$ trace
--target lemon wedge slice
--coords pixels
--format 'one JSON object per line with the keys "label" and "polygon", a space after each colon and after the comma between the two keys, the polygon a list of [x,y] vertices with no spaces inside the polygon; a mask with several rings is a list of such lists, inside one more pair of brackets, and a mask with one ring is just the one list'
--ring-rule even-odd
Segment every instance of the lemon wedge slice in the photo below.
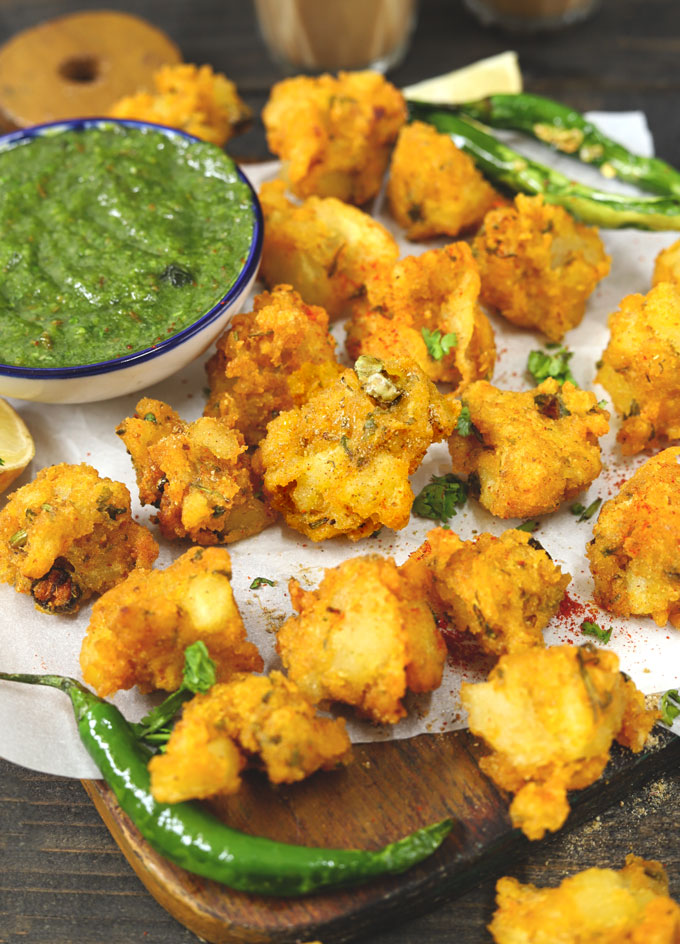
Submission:
{"label": "lemon wedge slice", "polygon": [[420,82],[402,89],[403,93],[407,99],[437,103],[453,104],[480,99],[495,93],[517,93],[523,91],[522,78],[516,53],[512,51],[505,52],[476,62],[446,74]]}
{"label": "lemon wedge slice", "polygon": [[35,455],[35,445],[27,427],[21,418],[7,402],[0,398],[0,492],[4,491],[21,473],[28,465]]}

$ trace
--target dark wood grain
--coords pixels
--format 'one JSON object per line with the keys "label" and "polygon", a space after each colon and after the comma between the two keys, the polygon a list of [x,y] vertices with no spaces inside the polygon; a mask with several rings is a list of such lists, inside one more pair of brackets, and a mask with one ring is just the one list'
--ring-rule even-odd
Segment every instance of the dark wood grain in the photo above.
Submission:
{"label": "dark wood grain", "polygon": [[[123,857],[79,782],[30,772],[0,760],[0,944],[195,944],[197,938],[168,915],[149,895]],[[605,0],[593,19],[550,36],[518,37],[480,27],[458,0],[422,0],[419,24],[410,53],[391,78],[401,86],[512,47],[518,51],[528,89],[559,98],[579,108],[640,109],[646,111],[659,155],[680,164],[680,7],[675,0]],[[104,4],[83,0],[0,0],[0,44],[19,30],[56,15],[100,6],[139,14],[164,29],[180,46],[187,61],[209,62],[235,79],[248,103],[259,112],[272,82],[279,78],[256,32],[252,4],[246,0],[112,0]],[[566,873],[593,865],[620,866],[629,851],[664,861],[669,870],[672,893],[680,899],[680,845],[676,826],[680,815],[680,773],[669,772],[627,792],[624,797],[577,827],[574,820],[550,844],[534,844],[521,862],[507,856],[498,871],[541,884],[557,884]],[[491,940],[484,929],[493,911],[493,880],[487,880],[459,897],[409,923],[407,912],[396,928],[366,938],[373,944],[485,944]],[[231,144],[231,153],[242,159],[261,159],[268,156],[262,126],[257,122],[251,132]]]}

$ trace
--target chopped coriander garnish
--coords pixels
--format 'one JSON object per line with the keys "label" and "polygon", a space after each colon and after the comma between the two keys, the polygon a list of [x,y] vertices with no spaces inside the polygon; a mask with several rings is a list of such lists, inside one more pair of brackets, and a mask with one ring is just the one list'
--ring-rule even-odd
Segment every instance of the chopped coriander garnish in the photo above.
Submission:
{"label": "chopped coriander garnish", "polygon": [[612,630],[611,626],[607,631],[603,629],[596,623],[586,620],[581,625],[581,632],[586,635],[594,636],[596,638],[603,644],[607,644],[611,638]]}
{"label": "chopped coriander garnish", "polygon": [[[579,514],[578,522],[589,520],[597,511],[602,503],[602,499],[598,497],[590,504],[584,508],[579,502],[571,508],[573,514]],[[579,510],[577,513],[574,509],[579,506]]]}
{"label": "chopped coriander garnish", "polygon": [[552,353],[538,350],[531,351],[528,358],[527,369],[536,385],[549,378],[554,378],[561,384],[568,381],[577,386],[576,382],[569,368],[569,361],[573,355],[566,347],[560,347]]}
{"label": "chopped coriander garnish", "polygon": [[417,516],[440,521],[442,524],[446,524],[450,518],[456,515],[456,507],[461,507],[465,504],[467,496],[467,488],[464,482],[451,473],[440,476],[433,476],[430,483],[423,488],[413,502],[412,511]]}
{"label": "chopped coriander garnish", "polygon": [[456,430],[461,436],[466,437],[471,433],[473,424],[472,423],[469,409],[467,406],[463,406],[459,415],[456,427]]}
{"label": "chopped coriander garnish", "polygon": [[660,703],[660,708],[661,714],[660,721],[664,724],[670,727],[674,721],[680,714],[680,693],[677,689],[665,692],[661,698]]}
{"label": "chopped coriander garnish", "polygon": [[439,361],[453,349],[457,346],[457,335],[453,332],[442,335],[440,330],[431,331],[424,326],[421,331],[424,340],[429,354],[434,360]]}
{"label": "chopped coriander garnish", "polygon": [[154,423],[154,424],[157,423],[157,419],[154,413],[150,412],[144,415],[143,419],[146,421]]}
{"label": "chopped coriander garnish", "polygon": [[533,520],[527,520],[522,524],[518,526],[515,530],[527,532],[532,533],[538,529],[540,522],[535,519]]}
{"label": "chopped coriander garnish", "polygon": [[606,409],[608,408],[608,404],[607,400],[603,399],[598,401],[597,406],[601,409]]}
{"label": "chopped coriander garnish", "polygon": [[573,503],[570,507],[570,512],[574,515],[580,515],[586,510],[586,506],[581,503]]}
{"label": "chopped coriander garnish", "polygon": [[255,577],[250,586],[250,589],[254,590],[259,589],[263,585],[275,586],[276,582],[265,577]]}

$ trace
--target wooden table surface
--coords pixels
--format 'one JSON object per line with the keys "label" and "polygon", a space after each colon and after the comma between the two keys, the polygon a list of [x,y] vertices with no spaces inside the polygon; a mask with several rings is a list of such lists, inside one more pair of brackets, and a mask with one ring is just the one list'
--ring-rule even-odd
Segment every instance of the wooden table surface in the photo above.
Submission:
{"label": "wooden table surface", "polygon": [[[198,939],[167,915],[146,892],[118,850],[78,781],[46,776],[0,761],[0,944],[190,944]],[[599,11],[586,23],[552,34],[524,38],[481,27],[457,0],[421,0],[419,24],[407,59],[391,76],[396,85],[404,85],[510,48],[518,50],[527,89],[564,100],[578,108],[645,110],[661,157],[680,165],[680,8],[675,0],[604,0]],[[506,873],[541,884],[556,884],[566,872],[592,865],[620,866],[627,851],[662,860],[669,869],[672,893],[680,900],[680,774],[656,780],[627,797],[621,804],[573,831],[563,830],[552,842],[536,844],[526,862],[508,864]],[[166,30],[179,44],[187,61],[211,63],[236,81],[244,98],[258,112],[278,75],[257,34],[251,3],[242,0],[111,0],[104,7],[137,13]],[[474,944],[491,940],[484,928],[493,911],[493,883],[485,883],[438,910],[371,938],[374,944]],[[101,6],[82,0],[0,0],[0,44],[18,30],[59,14]],[[260,124],[230,147],[235,158],[259,159],[268,156]]]}

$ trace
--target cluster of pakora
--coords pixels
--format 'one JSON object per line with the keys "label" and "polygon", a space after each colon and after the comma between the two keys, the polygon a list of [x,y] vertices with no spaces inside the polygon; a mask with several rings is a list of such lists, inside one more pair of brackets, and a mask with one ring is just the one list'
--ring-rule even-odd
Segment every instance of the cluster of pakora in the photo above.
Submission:
{"label": "cluster of pakora", "polygon": [[[274,783],[292,782],[348,760],[349,743],[343,722],[317,716],[316,708],[342,702],[376,723],[393,724],[406,714],[405,695],[432,691],[441,684],[446,648],[438,625],[466,635],[496,664],[486,681],[462,686],[471,729],[490,746],[482,768],[500,787],[512,793],[511,820],[532,840],[561,827],[568,813],[567,791],[593,783],[603,772],[613,740],[639,752],[658,715],[619,669],[616,655],[591,645],[546,648],[542,631],[558,610],[571,579],[527,531],[513,529],[464,540],[447,528],[435,528],[402,565],[378,555],[356,556],[327,571],[316,590],[290,579],[293,614],[278,628],[276,648],[286,672],[260,676],[264,662],[246,632],[230,586],[231,564],[223,545],[257,534],[281,515],[286,524],[314,543],[344,535],[353,541],[408,523],[414,499],[409,479],[432,443],[448,440],[453,478],[492,515],[504,519],[549,514],[588,487],[602,471],[599,441],[609,430],[609,414],[593,393],[550,377],[530,392],[501,390],[490,384],[497,355],[493,330],[481,302],[518,327],[535,328],[553,343],[582,321],[589,297],[610,266],[596,229],[577,223],[563,209],[520,194],[511,204],[490,186],[450,138],[421,123],[407,124],[403,96],[372,72],[341,75],[290,79],[276,85],[263,115],[271,149],[283,159],[285,179],[261,187],[265,227],[261,277],[269,290],[255,297],[253,311],[235,316],[207,364],[209,388],[203,417],[188,423],[163,402],[143,397],[117,430],[134,464],[141,503],[155,506],[162,536],[196,544],[165,570],[150,569],[159,550],[149,531],[131,521],[129,492],[86,466],[54,466],[12,495],[0,515],[0,579],[31,595],[45,613],[71,612],[98,593],[80,658],[84,679],[105,695],[137,685],[143,692],[179,687],[185,646],[202,639],[216,665],[217,684],[187,704],[167,747],[150,762],[153,794],[163,803],[236,791],[246,765],[260,765]],[[619,616],[645,615],[680,626],[680,446],[650,458],[602,509],[588,551],[598,605]],[[647,296],[628,296],[610,319],[611,337],[596,375],[624,418],[617,437],[627,455],[680,436],[680,242],[658,258],[654,287]],[[503,879],[491,932],[501,944],[542,940],[543,914],[613,888],[630,897],[626,930],[678,924],[678,909],[665,895],[663,875],[634,858],[621,873],[593,869],[548,892]],[[386,202],[410,240],[445,236],[458,242],[401,259],[394,236],[360,207],[378,193],[392,153]],[[347,317],[346,346],[354,366],[341,365],[328,322]],[[584,936],[604,920],[583,908]]]}

